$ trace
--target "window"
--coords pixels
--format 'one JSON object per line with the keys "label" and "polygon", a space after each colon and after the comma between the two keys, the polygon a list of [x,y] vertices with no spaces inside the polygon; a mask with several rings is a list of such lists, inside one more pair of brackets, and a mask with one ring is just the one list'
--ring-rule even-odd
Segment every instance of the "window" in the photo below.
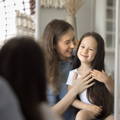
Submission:
{"label": "window", "polygon": [[114,33],[115,29],[115,1],[113,0],[107,0],[106,3],[106,45],[108,49],[114,49],[115,43],[115,31]]}
{"label": "window", "polygon": [[29,0],[0,0],[0,22],[1,20],[0,25],[0,46],[3,45],[3,44],[7,39],[16,35],[17,34],[16,21],[16,10],[17,10],[24,14],[30,15],[30,7]]}

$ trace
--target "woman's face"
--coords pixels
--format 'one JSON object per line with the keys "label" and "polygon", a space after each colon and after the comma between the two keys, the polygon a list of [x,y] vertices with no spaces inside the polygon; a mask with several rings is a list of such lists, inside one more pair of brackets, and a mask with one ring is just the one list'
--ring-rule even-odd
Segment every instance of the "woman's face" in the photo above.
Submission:
{"label": "woman's face", "polygon": [[73,30],[70,30],[67,32],[62,36],[60,38],[58,41],[58,42],[55,48],[56,48],[57,53],[58,53],[61,60],[66,60],[72,56],[72,52],[75,46],[75,34]]}
{"label": "woman's face", "polygon": [[96,55],[97,49],[97,42],[92,36],[88,36],[88,37],[83,38],[83,40],[82,40],[78,50],[77,55],[81,62],[82,63],[91,64],[91,63],[94,59]]}

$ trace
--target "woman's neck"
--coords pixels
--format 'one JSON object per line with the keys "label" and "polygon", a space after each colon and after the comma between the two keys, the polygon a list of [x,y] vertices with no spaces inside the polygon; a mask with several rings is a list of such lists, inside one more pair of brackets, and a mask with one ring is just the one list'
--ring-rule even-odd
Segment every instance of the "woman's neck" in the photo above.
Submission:
{"label": "woman's neck", "polygon": [[59,57],[59,61],[71,61],[71,57]]}

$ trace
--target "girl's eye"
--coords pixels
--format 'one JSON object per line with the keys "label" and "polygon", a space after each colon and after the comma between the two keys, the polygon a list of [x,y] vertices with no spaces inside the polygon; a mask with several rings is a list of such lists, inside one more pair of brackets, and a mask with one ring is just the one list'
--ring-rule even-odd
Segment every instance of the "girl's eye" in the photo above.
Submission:
{"label": "girl's eye", "polygon": [[95,50],[91,48],[88,50],[93,51]]}

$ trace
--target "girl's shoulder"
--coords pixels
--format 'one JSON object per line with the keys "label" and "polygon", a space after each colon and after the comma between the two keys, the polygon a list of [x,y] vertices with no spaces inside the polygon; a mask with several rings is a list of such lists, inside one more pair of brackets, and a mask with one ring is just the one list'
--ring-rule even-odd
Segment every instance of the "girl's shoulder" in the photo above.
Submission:
{"label": "girl's shoulder", "polygon": [[74,69],[69,72],[74,73],[78,72],[77,69]]}
{"label": "girl's shoulder", "polygon": [[80,70],[79,72],[78,68],[76,68],[70,71],[71,76],[72,75],[77,74],[80,78],[81,75]]}

